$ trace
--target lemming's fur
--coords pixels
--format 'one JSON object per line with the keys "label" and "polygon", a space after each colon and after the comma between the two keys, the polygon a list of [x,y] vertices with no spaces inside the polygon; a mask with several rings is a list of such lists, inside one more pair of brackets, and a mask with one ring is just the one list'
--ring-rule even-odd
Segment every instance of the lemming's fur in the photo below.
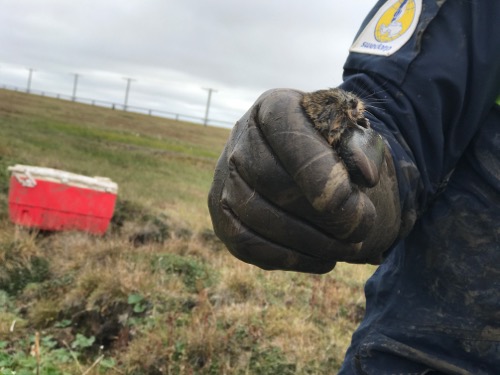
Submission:
{"label": "lemming's fur", "polygon": [[360,126],[366,128],[370,127],[369,121],[364,117],[365,105],[361,99],[354,94],[339,88],[331,88],[333,89],[320,90],[310,93],[305,93],[301,101],[301,105],[316,128],[334,148],[337,145],[344,131],[349,127]]}

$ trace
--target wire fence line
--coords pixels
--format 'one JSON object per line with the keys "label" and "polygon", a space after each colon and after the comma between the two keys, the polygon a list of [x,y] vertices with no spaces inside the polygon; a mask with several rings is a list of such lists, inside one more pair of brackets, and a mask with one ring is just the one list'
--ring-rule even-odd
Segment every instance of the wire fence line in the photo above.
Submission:
{"label": "wire fence line", "polygon": [[144,114],[151,116],[161,117],[178,121],[186,121],[213,126],[231,127],[235,123],[227,121],[218,120],[172,112],[153,109],[108,101],[81,97],[39,90],[23,88],[5,84],[0,87],[6,90],[29,93],[30,94],[55,98],[57,99],[70,101],[117,110],[127,111]]}

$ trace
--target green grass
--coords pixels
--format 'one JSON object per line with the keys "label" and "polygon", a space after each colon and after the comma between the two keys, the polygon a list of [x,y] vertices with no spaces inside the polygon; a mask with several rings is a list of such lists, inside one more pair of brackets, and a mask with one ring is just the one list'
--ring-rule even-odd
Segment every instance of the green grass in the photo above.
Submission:
{"label": "green grass", "polygon": [[[233,258],[216,238],[211,228],[206,201],[216,161],[229,135],[229,130],[210,127],[0,90],[0,374],[135,374],[332,374],[339,368],[351,335],[364,311],[363,284],[375,267],[340,264],[333,272],[322,276],[285,272],[266,272]],[[39,233],[14,226],[7,218],[8,166],[15,164],[36,165],[66,170],[76,173],[109,177],[119,184],[118,202],[110,229],[105,236],[99,237],[77,232]]]}

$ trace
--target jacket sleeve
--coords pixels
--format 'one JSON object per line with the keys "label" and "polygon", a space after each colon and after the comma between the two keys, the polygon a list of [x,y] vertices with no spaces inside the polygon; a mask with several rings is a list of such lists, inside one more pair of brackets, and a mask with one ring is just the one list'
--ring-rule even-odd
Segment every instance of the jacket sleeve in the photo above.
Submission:
{"label": "jacket sleeve", "polygon": [[[447,180],[494,103],[500,91],[500,1],[448,0],[390,0],[379,2],[365,20],[356,38],[344,68],[344,81],[341,87],[356,93],[365,99],[372,126],[386,138],[395,162],[403,211],[421,214],[445,185]],[[412,13],[416,17],[413,30],[410,24]],[[393,20],[393,32],[401,35],[391,36],[389,29]],[[406,18],[401,17],[402,12],[406,12]]]}

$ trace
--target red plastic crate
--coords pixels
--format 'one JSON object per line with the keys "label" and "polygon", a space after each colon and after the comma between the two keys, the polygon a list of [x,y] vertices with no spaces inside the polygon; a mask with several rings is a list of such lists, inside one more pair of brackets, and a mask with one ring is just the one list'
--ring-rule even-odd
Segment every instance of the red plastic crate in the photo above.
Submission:
{"label": "red plastic crate", "polygon": [[79,230],[101,235],[106,232],[115,207],[118,185],[108,178],[100,177],[90,177],[59,170],[47,168],[22,165],[16,165],[8,168],[11,173],[8,199],[9,209],[9,215],[12,222],[19,225],[54,231],[65,230]]}

